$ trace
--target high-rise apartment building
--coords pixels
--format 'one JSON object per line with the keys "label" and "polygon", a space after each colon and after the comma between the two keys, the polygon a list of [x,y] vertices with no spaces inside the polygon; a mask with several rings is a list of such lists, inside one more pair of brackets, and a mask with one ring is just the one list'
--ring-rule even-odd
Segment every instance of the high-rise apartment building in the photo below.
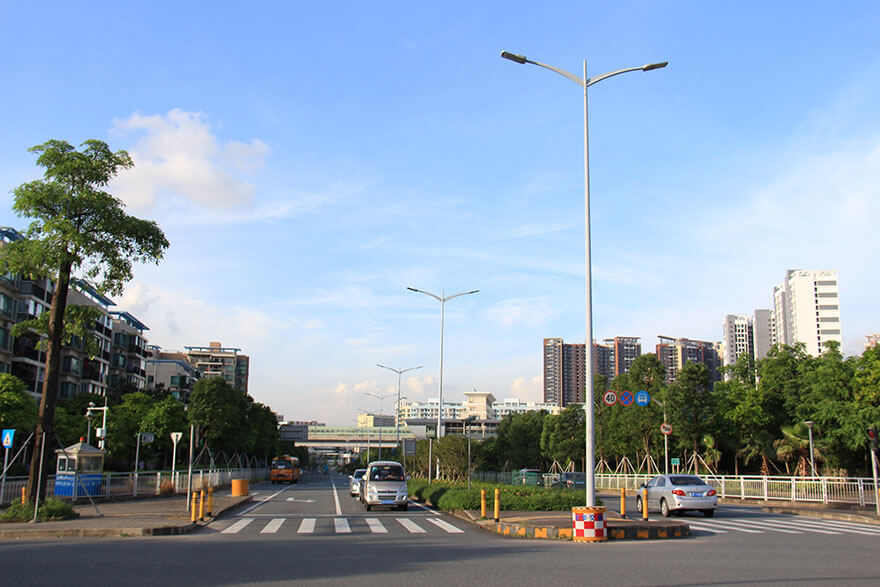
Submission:
{"label": "high-rise apartment building", "polygon": [[562,338],[549,338],[544,340],[544,403],[554,403],[562,407],[572,403],[582,403],[584,399],[584,390],[586,383],[586,367],[585,344],[578,344],[564,343]]}
{"label": "high-rise apartment building", "polygon": [[836,270],[788,270],[782,283],[774,288],[773,293],[775,316],[775,338],[778,343],[792,345],[799,342],[804,344],[807,352],[814,356],[820,355],[826,348],[829,341],[842,342],[839,300],[838,275]]}
{"label": "high-rise apartment building", "polygon": [[747,316],[739,315],[727,315],[724,320],[722,337],[723,345],[723,365],[734,365],[740,357],[744,355],[752,357],[754,353],[754,339],[753,320]]}
{"label": "high-rise apartment building", "polygon": [[202,378],[221,377],[230,385],[242,393],[247,394],[248,390],[249,357],[240,353],[241,349],[232,347],[223,347],[220,342],[210,342],[208,347],[185,346],[186,353],[188,362],[198,370]]}
{"label": "high-rise apartment building", "polygon": [[675,381],[679,372],[688,361],[705,365],[709,371],[710,381],[715,382],[720,380],[721,357],[719,351],[720,343],[692,340],[684,338],[674,338],[658,335],[660,341],[656,346],[656,355],[658,359],[666,368],[666,380],[669,384]]}
{"label": "high-rise apartment building", "polygon": [[628,372],[632,364],[641,354],[641,345],[639,337],[616,337],[604,341],[606,345],[612,347],[613,359],[613,376],[615,377]]}

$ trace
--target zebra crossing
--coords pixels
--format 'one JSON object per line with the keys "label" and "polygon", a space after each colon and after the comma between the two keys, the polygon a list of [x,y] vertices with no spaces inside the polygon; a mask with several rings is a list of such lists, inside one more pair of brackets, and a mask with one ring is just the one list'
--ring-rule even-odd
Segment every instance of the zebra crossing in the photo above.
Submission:
{"label": "zebra crossing", "polygon": [[[264,535],[275,534],[286,531],[298,535],[385,535],[397,533],[408,535],[425,535],[430,533],[461,534],[464,530],[438,517],[422,517],[417,520],[410,517],[354,517],[336,516],[338,517],[270,518],[245,517],[236,521],[221,531],[220,534],[233,535],[246,531]],[[256,521],[261,522],[251,526]]]}
{"label": "zebra crossing", "polygon": [[880,536],[880,526],[840,520],[825,520],[802,518],[780,517],[746,517],[748,518],[726,519],[721,518],[686,520],[692,531],[698,531],[716,534],[733,534],[737,533],[754,534],[778,533],[792,535],[805,535],[809,534],[834,535],[854,534],[868,536]]}

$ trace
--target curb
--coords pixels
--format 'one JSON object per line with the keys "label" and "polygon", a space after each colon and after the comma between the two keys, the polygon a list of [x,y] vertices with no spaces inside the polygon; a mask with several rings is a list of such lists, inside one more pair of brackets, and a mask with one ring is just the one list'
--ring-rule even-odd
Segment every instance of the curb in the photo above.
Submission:
{"label": "curb", "polygon": [[[562,528],[555,526],[531,526],[526,524],[498,522],[489,519],[485,520],[474,518],[468,511],[454,510],[451,514],[460,519],[473,523],[486,530],[504,536],[537,539],[551,539],[572,540],[572,528]],[[612,523],[608,527],[608,540],[635,540],[681,538],[690,536],[690,527],[685,523],[676,523],[659,526],[632,524],[621,525]],[[597,542],[586,542],[592,544]]]}
{"label": "curb", "polygon": [[146,527],[73,528],[21,528],[10,530],[4,530],[0,527],[0,539],[57,538],[85,537],[89,538],[100,537],[128,537],[167,536],[188,534],[198,528],[207,526],[221,515],[252,501],[253,497],[248,494],[247,498],[227,506],[212,513],[212,515],[204,520],[196,522],[187,521],[187,523]]}

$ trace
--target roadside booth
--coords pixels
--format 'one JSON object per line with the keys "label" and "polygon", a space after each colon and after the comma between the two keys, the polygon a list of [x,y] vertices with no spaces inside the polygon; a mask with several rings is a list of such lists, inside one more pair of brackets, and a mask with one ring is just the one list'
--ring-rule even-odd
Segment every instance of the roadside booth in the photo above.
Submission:
{"label": "roadside booth", "polygon": [[79,442],[62,449],[56,450],[57,462],[55,481],[55,495],[76,499],[83,496],[97,496],[102,495],[103,462],[104,451],[87,444],[82,437]]}

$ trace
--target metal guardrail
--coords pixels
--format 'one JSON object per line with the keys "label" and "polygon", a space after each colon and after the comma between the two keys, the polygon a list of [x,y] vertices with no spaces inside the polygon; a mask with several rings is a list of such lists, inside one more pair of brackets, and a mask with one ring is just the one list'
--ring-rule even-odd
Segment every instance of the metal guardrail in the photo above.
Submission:
{"label": "metal guardrail", "polygon": [[[163,493],[186,493],[189,486],[188,471],[175,471],[173,478],[171,471],[140,471],[138,472],[106,473],[102,474],[100,494],[92,493],[91,497],[97,499],[146,495],[159,495]],[[251,482],[268,478],[270,471],[266,468],[236,469],[215,469],[192,470],[192,488],[199,489],[210,487],[217,488],[231,485],[232,479],[246,479]],[[4,490],[4,495],[0,497],[0,503],[7,504],[20,498],[22,489],[27,485],[27,476],[7,477]],[[50,475],[47,479],[47,496],[55,496],[55,475]],[[81,488],[74,497],[87,497]],[[70,496],[58,496],[68,500]]]}
{"label": "metal guardrail", "polygon": [[[781,501],[868,506],[877,506],[878,490],[872,478],[844,477],[821,477],[704,475],[702,478],[715,489],[720,498],[765,501]],[[614,490],[622,489],[635,490],[655,476],[654,474],[595,474],[595,485],[597,489]],[[473,480],[502,484],[511,484],[515,473],[476,471],[473,475]],[[544,485],[548,487],[558,475],[544,474]]]}

